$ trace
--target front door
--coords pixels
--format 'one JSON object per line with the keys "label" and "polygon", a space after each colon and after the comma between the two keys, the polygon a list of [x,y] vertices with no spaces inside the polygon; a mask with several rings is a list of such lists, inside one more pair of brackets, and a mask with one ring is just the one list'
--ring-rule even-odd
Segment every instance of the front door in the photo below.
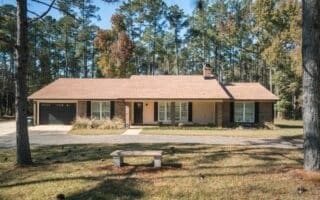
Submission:
{"label": "front door", "polygon": [[134,102],[134,124],[142,124],[143,122],[143,103],[141,102]]}

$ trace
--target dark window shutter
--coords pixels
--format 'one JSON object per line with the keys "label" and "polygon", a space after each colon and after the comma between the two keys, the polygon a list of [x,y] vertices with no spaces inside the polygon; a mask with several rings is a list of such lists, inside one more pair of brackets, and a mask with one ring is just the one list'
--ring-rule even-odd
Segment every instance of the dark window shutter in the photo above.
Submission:
{"label": "dark window shutter", "polygon": [[116,102],[112,101],[110,103],[110,118],[111,120],[114,116],[115,112],[115,103]]}
{"label": "dark window shutter", "polygon": [[234,102],[230,102],[230,123],[234,123]]}
{"label": "dark window shutter", "polygon": [[274,108],[275,108],[274,104],[275,105],[274,103],[271,104],[272,114],[272,122],[274,122],[275,112]]}
{"label": "dark window shutter", "polygon": [[188,121],[191,122],[192,122],[192,102],[188,102]]}
{"label": "dark window shutter", "polygon": [[259,123],[259,102],[255,102],[255,123]]}
{"label": "dark window shutter", "polygon": [[87,113],[87,118],[91,118],[91,101],[87,101],[87,112],[86,115]]}
{"label": "dark window shutter", "polygon": [[157,122],[158,120],[158,102],[154,102],[154,122]]}

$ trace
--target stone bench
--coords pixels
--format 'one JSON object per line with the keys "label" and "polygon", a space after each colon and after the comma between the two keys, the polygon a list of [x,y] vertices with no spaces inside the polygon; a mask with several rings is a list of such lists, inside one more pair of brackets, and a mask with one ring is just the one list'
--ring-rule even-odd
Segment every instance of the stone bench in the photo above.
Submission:
{"label": "stone bench", "polygon": [[113,162],[115,166],[120,167],[123,165],[123,161],[124,157],[154,157],[154,167],[161,167],[161,162],[163,151],[154,150],[142,151],[130,151],[116,150],[110,154],[113,158]]}

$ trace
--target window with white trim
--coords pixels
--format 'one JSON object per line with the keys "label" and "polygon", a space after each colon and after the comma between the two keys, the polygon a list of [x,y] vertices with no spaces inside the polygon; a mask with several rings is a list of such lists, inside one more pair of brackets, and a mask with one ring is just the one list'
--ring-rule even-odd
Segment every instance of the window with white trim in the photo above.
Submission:
{"label": "window with white trim", "polygon": [[110,102],[108,101],[92,101],[91,104],[91,118],[97,119],[100,120],[108,118],[110,118]]}
{"label": "window with white trim", "polygon": [[167,122],[171,120],[171,112],[170,108],[171,110],[170,102],[159,102],[158,105],[158,120],[162,122]]}
{"label": "window with white trim", "polygon": [[176,102],[175,105],[175,119],[176,121],[187,122],[188,120],[188,102]]}
{"label": "window with white trim", "polygon": [[234,107],[234,121],[240,123],[254,123],[255,119],[255,106],[254,102],[235,102]]}
{"label": "window with white trim", "polygon": [[[175,121],[179,122],[187,122],[188,120],[188,102],[175,102]],[[158,105],[158,120],[162,122],[169,122],[171,119],[171,102],[159,102]]]}

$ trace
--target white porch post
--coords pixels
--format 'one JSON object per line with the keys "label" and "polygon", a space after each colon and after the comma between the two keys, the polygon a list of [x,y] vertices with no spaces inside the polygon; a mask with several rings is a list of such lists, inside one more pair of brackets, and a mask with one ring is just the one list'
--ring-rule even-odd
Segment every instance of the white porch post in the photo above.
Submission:
{"label": "white porch post", "polygon": [[38,120],[37,119],[37,103],[35,100],[33,103],[33,125],[37,125]]}
{"label": "white porch post", "polygon": [[128,128],[130,127],[130,102],[126,102],[125,105],[125,127]]}

